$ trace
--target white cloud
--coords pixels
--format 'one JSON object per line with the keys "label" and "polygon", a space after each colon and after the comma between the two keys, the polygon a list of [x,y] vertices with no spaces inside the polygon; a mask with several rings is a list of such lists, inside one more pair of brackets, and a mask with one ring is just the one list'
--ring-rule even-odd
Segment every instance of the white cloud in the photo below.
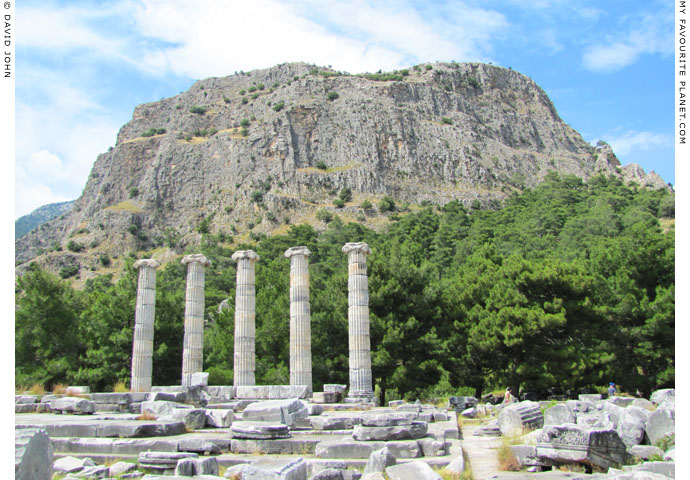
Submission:
{"label": "white cloud", "polygon": [[615,71],[634,63],[640,55],[641,51],[633,46],[628,44],[618,42],[610,45],[604,45],[591,47],[583,54],[583,62],[585,67],[590,70],[601,71]]}
{"label": "white cloud", "polygon": [[620,130],[615,130],[603,136],[607,143],[611,146],[615,154],[620,157],[625,157],[636,151],[650,151],[659,148],[667,148],[673,146],[673,139],[671,135],[657,133],[646,131],[636,131],[630,130],[623,132]]}
{"label": "white cloud", "polygon": [[666,56],[671,55],[673,51],[673,9],[666,6],[653,13],[647,13],[633,17],[622,17],[622,24],[627,28],[617,31],[613,31],[605,37],[607,41],[588,47],[583,54],[583,64],[588,70],[606,72],[619,70],[636,62],[641,55],[648,54],[660,54]]}

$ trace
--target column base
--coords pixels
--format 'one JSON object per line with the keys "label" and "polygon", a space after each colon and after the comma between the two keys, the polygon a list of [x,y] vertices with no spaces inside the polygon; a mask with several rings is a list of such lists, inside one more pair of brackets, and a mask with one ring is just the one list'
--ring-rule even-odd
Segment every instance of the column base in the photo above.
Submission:
{"label": "column base", "polygon": [[345,403],[349,403],[370,404],[375,406],[377,402],[373,391],[351,391],[348,395],[344,400]]}

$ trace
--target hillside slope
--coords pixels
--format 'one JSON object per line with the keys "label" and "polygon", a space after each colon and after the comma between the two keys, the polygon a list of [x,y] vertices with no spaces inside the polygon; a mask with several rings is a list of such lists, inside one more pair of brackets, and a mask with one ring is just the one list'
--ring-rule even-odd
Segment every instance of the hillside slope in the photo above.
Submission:
{"label": "hillside slope", "polygon": [[[655,173],[647,175],[634,165],[623,169],[608,145],[592,146],[561,120],[545,92],[529,78],[513,70],[478,63],[425,64],[397,73],[353,76],[306,64],[284,64],[268,69],[197,81],[189,90],[174,97],[137,106],[130,121],[120,129],[115,147],[98,156],[83,192],[71,212],[16,241],[16,261],[20,265],[34,258],[54,271],[70,263],[98,270],[103,255],[118,257],[131,251],[159,249],[153,253],[165,257],[165,250],[199,243],[202,233],[221,234],[225,241],[244,241],[251,235],[284,231],[287,223],[309,222],[322,229],[325,225],[316,215],[320,209],[376,227],[386,222],[386,216],[374,209],[361,209],[365,200],[375,205],[386,195],[399,204],[446,203],[455,198],[467,206],[478,203],[487,206],[522,188],[536,186],[550,170],[587,178],[601,172],[658,188],[667,187]],[[345,188],[353,194],[340,209],[332,203]]]}

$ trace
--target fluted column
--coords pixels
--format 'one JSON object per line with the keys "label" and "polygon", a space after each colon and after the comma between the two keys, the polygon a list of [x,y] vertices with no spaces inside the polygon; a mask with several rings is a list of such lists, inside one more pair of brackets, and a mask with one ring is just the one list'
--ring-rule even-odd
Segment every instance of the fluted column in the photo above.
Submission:
{"label": "fluted column", "polygon": [[151,259],[141,259],[134,263],[134,268],[139,269],[138,283],[135,313],[135,319],[130,389],[134,392],[149,392],[152,385],[152,362],[154,331],[156,280],[156,268],[161,265],[155,260]]}
{"label": "fluted column", "polygon": [[205,267],[211,265],[210,261],[202,254],[194,254],[183,257],[182,263],[187,265],[187,278],[185,308],[183,352],[182,377],[182,386],[191,386],[192,374],[203,371],[204,316],[205,296]]}
{"label": "fluted column", "polygon": [[306,246],[290,247],[285,253],[286,257],[290,259],[290,385],[307,385],[312,392],[311,328],[310,323],[309,283],[308,258],[312,253]]}
{"label": "fluted column", "polygon": [[367,244],[362,242],[348,243],[341,250],[348,254],[348,268],[349,272],[348,285],[348,315],[349,337],[349,377],[350,381],[348,397],[345,401],[373,401],[374,394],[372,384],[369,307],[368,284],[366,261],[366,256],[372,252]]}
{"label": "fluted column", "polygon": [[234,386],[255,386],[255,262],[260,259],[256,252],[250,250],[234,252],[232,259],[237,262],[237,274],[235,304],[234,366]]}

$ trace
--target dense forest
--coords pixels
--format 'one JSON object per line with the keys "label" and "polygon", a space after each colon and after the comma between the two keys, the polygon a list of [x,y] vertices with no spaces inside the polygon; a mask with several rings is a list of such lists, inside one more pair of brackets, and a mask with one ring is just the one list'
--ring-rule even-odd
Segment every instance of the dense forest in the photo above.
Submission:
{"label": "dense forest", "polygon": [[[340,249],[348,241],[366,241],[374,252],[368,258],[373,376],[380,400],[425,398],[458,393],[479,394],[509,385],[527,392],[551,389],[597,389],[614,380],[624,391],[649,393],[652,389],[674,385],[675,267],[672,192],[650,190],[612,178],[597,177],[587,181],[553,173],[537,188],[514,194],[496,209],[466,208],[454,201],[443,205],[387,206],[393,221],[384,232],[376,232],[358,223],[344,224],[336,215],[321,234],[309,225],[293,225],[285,236],[259,237],[254,244],[230,245],[226,236],[205,234],[199,247],[186,253],[203,252],[213,263],[206,273],[205,370],[210,373],[210,384],[232,385],[235,267],[230,257],[235,250],[255,249],[262,259],[256,264],[256,384],[289,384],[289,261],[282,255],[289,246],[306,245],[310,250],[312,346],[314,388],[318,391],[324,383],[348,383],[347,258]],[[129,382],[137,277],[133,254],[127,259],[125,272],[115,284],[108,275],[90,279],[82,290],[36,267],[16,279],[15,382],[19,385],[67,383],[91,386],[92,391],[106,391],[119,381]],[[158,269],[153,368],[155,385],[180,384],[186,267],[175,260]],[[218,305],[226,298],[231,307],[219,312]]]}

